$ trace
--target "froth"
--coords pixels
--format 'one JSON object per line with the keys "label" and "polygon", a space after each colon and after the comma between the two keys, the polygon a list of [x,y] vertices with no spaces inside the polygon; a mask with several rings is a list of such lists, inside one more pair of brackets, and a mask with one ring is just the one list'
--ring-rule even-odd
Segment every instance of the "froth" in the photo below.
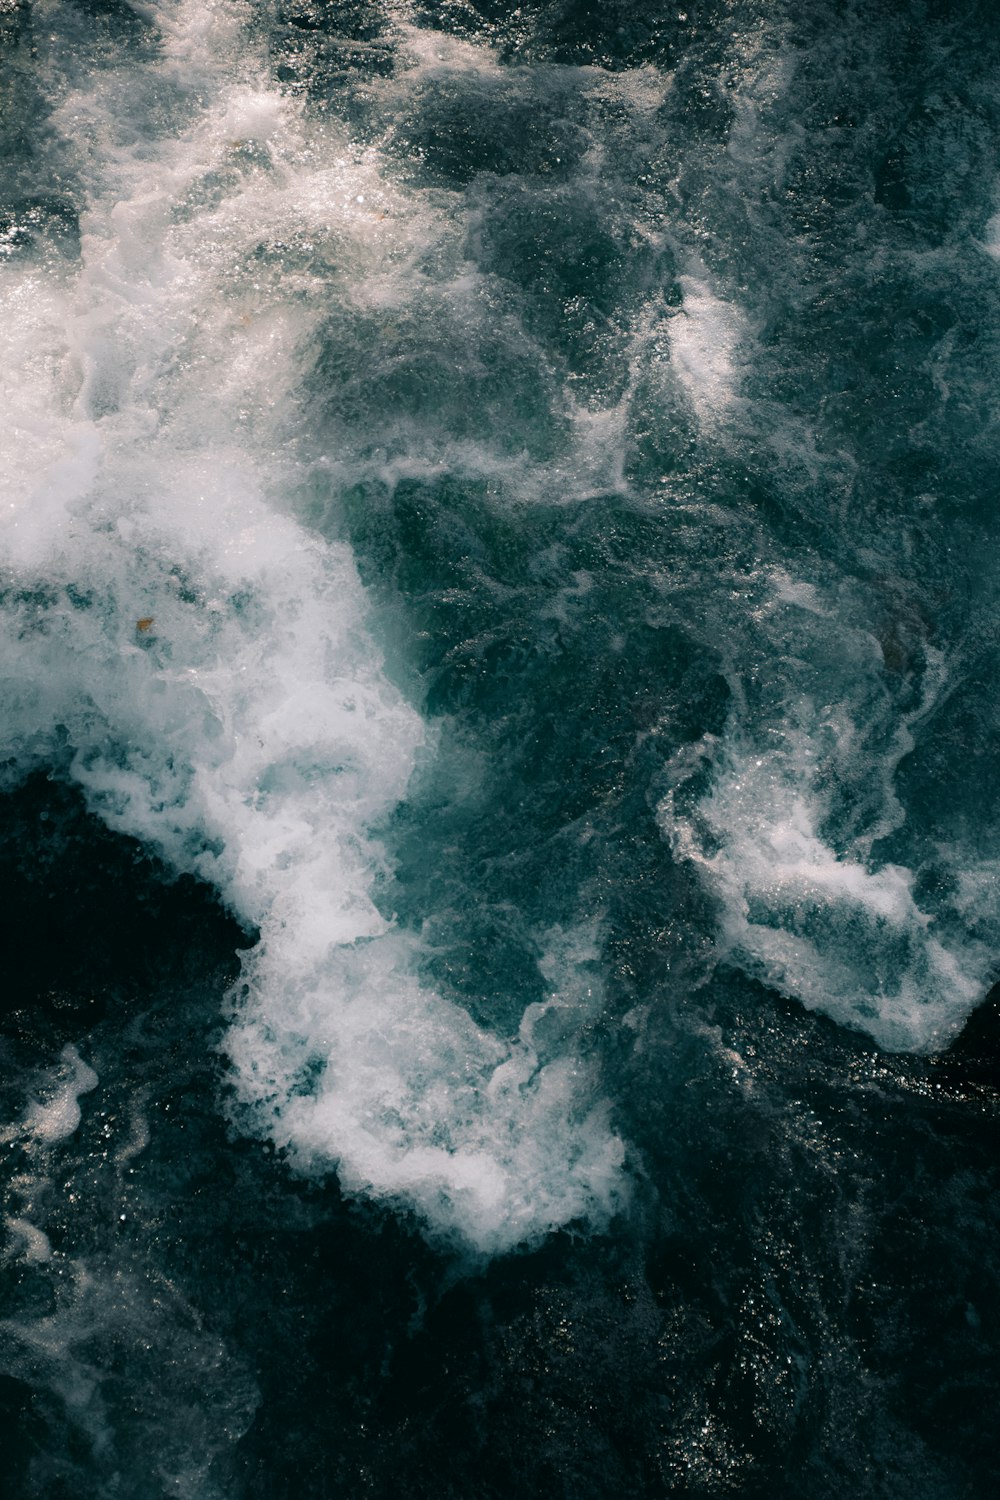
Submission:
{"label": "froth", "polygon": [[[928,821],[922,785],[914,770],[952,712],[963,676],[963,661],[931,640],[922,599],[895,580],[877,592],[820,563],[808,572],[780,555],[740,573],[732,596],[721,589],[708,606],[705,629],[718,642],[729,693],[726,725],[676,750],[667,766],[659,822],[678,857],[696,868],[714,897],[717,956],[791,998],[871,1036],[886,1049],[928,1051],[949,1044],[991,985],[1000,926],[995,864],[985,844],[977,857],[952,831],[947,815]],[[747,608],[731,611],[732,597],[745,601]]]}
{"label": "froth", "polygon": [[683,306],[667,323],[672,367],[701,424],[711,426],[735,402],[739,393],[739,347],[745,334],[740,310],[716,296],[704,278],[683,275],[679,280],[683,293]]}
{"label": "froth", "polygon": [[29,1134],[47,1146],[72,1134],[80,1123],[81,1115],[79,1097],[97,1087],[98,1075],[81,1059],[74,1046],[67,1046],[62,1053],[63,1072],[69,1075],[61,1078],[53,1096],[44,1102],[35,1102],[28,1113],[26,1127]]}
{"label": "froth", "polygon": [[889,1050],[930,1050],[954,1037],[982,994],[991,965],[991,950],[969,935],[936,933],[933,915],[922,910],[914,894],[915,875],[908,867],[866,859],[861,847],[835,849],[823,832],[831,811],[816,742],[799,727],[785,726],[780,747],[767,751],[735,744],[705,747],[715,767],[710,787],[688,814],[681,813],[671,792],[660,811],[677,853],[700,866],[720,904],[722,953],[765,983],[848,1026],[865,1031]]}
{"label": "froth", "polygon": [[[120,142],[115,75],[77,63],[62,118],[85,116],[88,130],[81,264],[75,279],[4,269],[15,315],[5,326],[13,365],[42,334],[19,404],[22,441],[12,454],[16,484],[3,547],[9,569],[0,650],[5,716],[0,753],[24,770],[58,756],[107,823],[156,847],[175,867],[207,878],[261,939],[246,964],[227,1041],[236,1117],[273,1137],[303,1170],[337,1168],[345,1188],[413,1206],[435,1230],[484,1252],[500,1251],[576,1218],[602,1222],[623,1201],[622,1146],[609,1124],[597,1077],[570,1045],[556,1054],[537,1046],[530,1027],[512,1040],[495,1037],[419,980],[417,947],[395,931],[372,897],[386,858],[374,830],[391,815],[426,744],[422,720],[387,679],[350,549],[315,538],[281,512],[281,494],[299,475],[294,398],[324,306],[323,276],[268,272],[267,237],[281,225],[307,239],[339,204],[338,240],[349,268],[379,180],[370,161],[348,147],[334,165],[318,169],[294,104],[278,97],[235,42],[240,7],[179,5],[156,8],[166,41],[147,78],[151,97],[182,90],[181,124],[128,150]],[[32,1127],[53,1135],[68,1126],[77,1097],[72,1089]],[[201,95],[194,96],[183,71],[196,56]],[[130,109],[142,93],[132,68]],[[215,49],[201,56],[206,25]]]}

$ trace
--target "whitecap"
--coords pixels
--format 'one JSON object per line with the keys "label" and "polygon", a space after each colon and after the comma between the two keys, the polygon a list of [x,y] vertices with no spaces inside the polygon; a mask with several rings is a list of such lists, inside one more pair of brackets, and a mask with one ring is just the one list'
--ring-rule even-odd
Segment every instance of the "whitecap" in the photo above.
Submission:
{"label": "whitecap", "polygon": [[[236,1118],[275,1140],[302,1171],[336,1169],[345,1188],[416,1209],[433,1230],[490,1254],[577,1219],[603,1224],[625,1199],[624,1155],[595,1071],[573,1050],[542,1060],[527,1037],[498,1038],[419,979],[419,953],[378,907],[373,893],[388,864],[376,831],[391,815],[428,743],[423,721],[387,675],[350,548],[315,537],[282,511],[302,469],[294,398],[327,306],[327,276],[377,280],[381,239],[372,233],[374,206],[392,199],[371,156],[325,125],[310,136],[298,105],[271,89],[264,66],[241,39],[242,6],[179,3],[154,7],[163,47],[144,72],[131,63],[127,90],[113,68],[63,55],[68,87],[54,125],[87,141],[81,262],[76,275],[2,267],[7,299],[5,369],[20,364],[19,442],[11,452],[13,501],[2,534],[8,582],[0,640],[0,681],[6,705],[0,753],[23,773],[56,758],[108,825],[153,847],[174,867],[206,879],[261,940],[246,962],[227,1037]],[[90,1073],[79,1060],[64,1093],[33,1115],[33,1131],[55,1142],[74,1128]],[[142,78],[169,128],[132,146],[120,114],[143,113]],[[285,267],[292,234],[323,236],[324,274]]]}

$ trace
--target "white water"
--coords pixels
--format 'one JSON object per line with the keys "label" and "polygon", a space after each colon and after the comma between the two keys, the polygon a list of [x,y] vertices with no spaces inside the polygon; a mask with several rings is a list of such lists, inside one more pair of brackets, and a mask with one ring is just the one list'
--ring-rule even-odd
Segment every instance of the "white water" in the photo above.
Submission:
{"label": "white water", "polygon": [[[308,126],[297,104],[278,93],[244,37],[241,5],[168,2],[148,7],[161,38],[148,64],[104,67],[53,41],[43,65],[62,95],[53,124],[69,143],[86,192],[81,262],[3,265],[3,563],[7,594],[0,641],[0,686],[7,706],[0,746],[16,777],[60,755],[104,821],[208,880],[260,935],[226,1043],[239,1102],[302,1169],[336,1169],[345,1188],[413,1206],[434,1230],[491,1253],[581,1217],[600,1224],[623,1200],[622,1151],[594,1079],[569,1044],[542,1058],[530,1022],[512,1042],[495,1037],[418,980],[416,948],[377,910],[371,891],[385,856],[372,830],[405,794],[417,757],[427,752],[422,720],[386,679],[349,549],[310,536],[284,510],[311,452],[295,404],[333,281],[343,298],[365,300],[415,236],[434,234],[433,209],[403,199],[380,177],[378,160],[329,127]],[[323,274],[257,252],[293,240],[315,252]],[[554,998],[578,982],[555,961],[545,973]]]}
{"label": "white water", "polygon": [[685,275],[679,279],[684,295],[683,306],[670,321],[668,328],[672,372],[684,389],[702,428],[711,430],[717,421],[728,413],[739,396],[739,352],[745,333],[739,311],[713,294],[703,280]]}
{"label": "white water", "polygon": [[[951,1042],[991,984],[997,933],[996,864],[970,863],[968,851],[938,845],[928,851],[949,895],[925,906],[917,894],[918,868],[878,858],[879,842],[905,828],[906,815],[894,788],[899,763],[914,746],[914,735],[945,689],[944,661],[929,647],[924,648],[922,697],[900,717],[885,684],[878,641],[843,618],[848,605],[778,571],[766,577],[756,613],[759,620],[778,619],[785,657],[775,650],[760,675],[771,684],[742,725],[735,717],[724,735],[681,750],[669,770],[671,787],[660,807],[661,824],[677,855],[698,867],[718,903],[718,955],[805,1006],[870,1035],[887,1050],[929,1051]],[[844,786],[851,788],[849,805],[864,810],[844,827],[836,796]],[[828,700],[818,702],[807,689],[816,681],[807,659],[815,652]]]}
{"label": "white water", "polygon": [[[219,1336],[202,1327],[200,1316],[150,1254],[150,1243],[133,1226],[131,1162],[149,1142],[143,1089],[132,1099],[127,1137],[116,1150],[110,1146],[123,1122],[95,1070],[68,1044],[56,1063],[33,1074],[30,1096],[20,1118],[0,1132],[0,1144],[16,1150],[20,1170],[5,1180],[1,1266],[17,1283],[22,1295],[6,1301],[0,1324],[5,1373],[56,1399],[94,1460],[140,1464],[145,1486],[189,1500],[215,1500],[223,1494],[212,1477],[213,1462],[248,1428],[260,1398],[252,1376]],[[59,1457],[39,1452],[40,1490],[48,1493],[49,1465],[58,1473]],[[88,1120],[85,1124],[80,1099],[90,1094]],[[117,1473],[102,1494],[119,1490]],[[78,1235],[80,1215],[86,1215],[88,1232]]]}
{"label": "white water", "polygon": [[61,1059],[65,1069],[69,1069],[69,1076],[62,1078],[52,1096],[44,1101],[35,1101],[29,1111],[26,1122],[28,1133],[47,1146],[63,1139],[75,1131],[81,1119],[80,1097],[97,1087],[98,1074],[81,1059],[75,1047],[68,1045],[63,1050]]}

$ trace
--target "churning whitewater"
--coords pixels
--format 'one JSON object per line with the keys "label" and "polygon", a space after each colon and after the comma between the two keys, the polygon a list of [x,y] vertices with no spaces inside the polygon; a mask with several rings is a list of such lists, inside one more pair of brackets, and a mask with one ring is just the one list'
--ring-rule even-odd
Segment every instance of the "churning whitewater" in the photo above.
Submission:
{"label": "churning whitewater", "polygon": [[227,1049],[257,1123],[304,1165],[335,1165],[345,1188],[413,1203],[434,1227],[494,1252],[576,1218],[604,1219],[623,1198],[622,1150],[593,1077],[571,1050],[543,1062],[532,1037],[540,1010],[561,1004],[559,975],[549,998],[526,1015],[513,1042],[495,1036],[419,982],[411,945],[377,909],[371,893],[384,857],[374,830],[401,798],[428,739],[419,715],[390,683],[368,627],[365,601],[348,546],[310,536],[287,512],[304,469],[332,461],[311,451],[295,419],[296,387],[309,363],[331,281],[311,270],[276,276],[265,254],[270,241],[305,240],[349,309],[396,298],[417,244],[439,232],[431,209],[411,205],[381,179],[378,160],[333,129],[304,129],[301,108],[273,88],[244,32],[249,18],[242,5],[157,5],[157,41],[144,68],[81,64],[72,35],[48,59],[60,93],[53,120],[85,189],[78,264],[5,265],[5,471],[12,483],[5,521],[4,756],[16,777],[60,757],[104,821],[158,849],[172,866],[207,878],[261,939],[247,960]]}
{"label": "churning whitewater", "polygon": [[[382,413],[361,385],[354,430],[333,430],[320,451],[299,408],[321,335],[337,344],[359,320],[368,339],[403,342],[412,323],[454,343],[454,381],[483,358],[484,320],[511,318],[491,283],[490,265],[504,255],[503,228],[473,203],[480,266],[456,240],[455,209],[386,176],[377,145],[359,145],[271,82],[242,5],[162,4],[140,12],[156,25],[142,64],[86,54],[72,28],[43,44],[58,152],[83,192],[78,261],[50,254],[5,265],[5,471],[4,754],[14,779],[59,758],[102,819],[211,883],[260,940],[248,958],[227,1044],[241,1101],[300,1165],[335,1164],[345,1188],[413,1203],[433,1226],[493,1252],[580,1217],[599,1223],[624,1201],[623,1151],[594,1070],[569,1046],[548,1058],[534,1040],[540,1014],[578,1000],[571,962],[506,1040],[421,982],[415,944],[380,911],[372,892],[385,860],[378,835],[434,739],[385,669],[348,544],[306,530],[294,514],[311,482],[432,473],[443,460],[469,473],[535,464],[523,488],[625,486],[607,467],[640,380],[667,380],[708,431],[741,401],[740,361],[748,358],[746,318],[693,273],[678,276],[680,309],[664,319],[659,289],[636,304],[626,331],[622,389],[589,393],[561,413],[563,471],[545,452],[504,454],[511,416],[497,406],[458,434],[414,427],[412,406]],[[846,694],[871,679],[864,726],[852,701],[820,707],[784,661],[775,709],[753,705],[754,744],[738,722],[695,756],[717,767],[692,816],[663,801],[665,836],[702,869],[721,907],[719,938],[734,959],[789,995],[869,1031],[883,1046],[922,1047],[955,1033],[985,988],[991,952],[981,941],[940,937],[905,865],[872,862],[872,846],[902,821],[891,776],[947,670],[928,646],[924,697],[894,730],[877,639],[844,623]],[[753,579],[752,655],[776,630],[814,656],[828,650],[839,602],[777,569]],[[492,51],[415,29],[398,13],[398,94],[410,99],[456,73],[489,94],[505,87]],[[643,116],[661,104],[666,84],[649,71],[622,82],[580,69],[562,87]],[[824,837],[830,776],[868,780],[875,765],[877,784],[864,826],[839,843]],[[544,377],[545,357],[520,333],[524,383]],[[663,255],[666,233],[645,228],[649,261]],[[576,192],[601,190],[593,164]]]}
{"label": "churning whitewater", "polygon": [[13,1500],[234,1500],[764,1497],[768,1500],[967,1500],[995,1492],[1000,884],[996,389],[1000,348],[1000,21],[986,0],[684,0],[0,0],[0,1151],[0,1428]]}

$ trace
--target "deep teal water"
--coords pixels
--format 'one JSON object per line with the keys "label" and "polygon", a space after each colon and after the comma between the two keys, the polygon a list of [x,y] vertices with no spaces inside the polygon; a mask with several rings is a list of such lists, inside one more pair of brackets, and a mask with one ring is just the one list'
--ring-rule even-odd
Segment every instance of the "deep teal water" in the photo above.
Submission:
{"label": "deep teal water", "polygon": [[1000,1260],[997,1188],[998,1066],[997,370],[1000,353],[1000,18],[987,3],[616,3],[202,6],[216,28],[188,39],[185,6],[41,0],[0,8],[0,261],[7,312],[9,510],[0,586],[3,1261],[0,1265],[0,1492],[21,1498],[712,1496],[974,1500],[994,1493]]}

